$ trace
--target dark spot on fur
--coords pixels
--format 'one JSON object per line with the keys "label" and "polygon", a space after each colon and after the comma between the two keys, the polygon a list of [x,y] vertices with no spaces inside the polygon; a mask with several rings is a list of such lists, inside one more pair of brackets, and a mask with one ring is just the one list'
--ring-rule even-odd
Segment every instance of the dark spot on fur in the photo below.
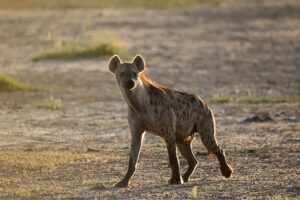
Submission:
{"label": "dark spot on fur", "polygon": [[194,96],[191,97],[191,102],[194,102],[196,100]]}
{"label": "dark spot on fur", "polygon": [[153,101],[151,99],[150,101],[150,105],[152,106],[153,105]]}

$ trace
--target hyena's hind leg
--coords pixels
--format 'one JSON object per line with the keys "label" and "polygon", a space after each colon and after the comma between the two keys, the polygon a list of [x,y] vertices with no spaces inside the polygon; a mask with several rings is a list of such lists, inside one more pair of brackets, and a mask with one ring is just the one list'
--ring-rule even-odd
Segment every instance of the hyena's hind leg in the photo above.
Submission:
{"label": "hyena's hind leg", "polygon": [[233,171],[232,167],[228,164],[226,160],[225,153],[221,147],[218,144],[216,140],[215,133],[216,133],[215,122],[213,114],[211,110],[210,111],[207,118],[205,118],[202,124],[202,128],[199,133],[203,144],[208,149],[208,153],[216,155],[220,164],[220,169],[222,174],[225,178],[229,178],[231,175]]}
{"label": "hyena's hind leg", "polygon": [[176,143],[179,151],[182,155],[187,161],[189,166],[188,167],[187,171],[184,173],[183,177],[183,181],[186,182],[188,181],[190,177],[193,173],[198,164],[197,161],[192,152],[191,143],[191,142],[186,143],[185,141],[181,140],[176,140]]}

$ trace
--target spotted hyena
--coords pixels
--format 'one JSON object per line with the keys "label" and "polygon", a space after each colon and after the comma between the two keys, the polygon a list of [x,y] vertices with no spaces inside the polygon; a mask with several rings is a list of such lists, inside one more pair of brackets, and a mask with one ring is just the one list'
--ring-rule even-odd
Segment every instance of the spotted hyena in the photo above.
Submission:
{"label": "spotted hyena", "polygon": [[[145,66],[145,61],[141,55],[137,55],[132,62],[122,62],[117,54],[109,60],[109,70],[114,74],[117,84],[120,89],[123,96],[128,105],[128,119],[132,137],[129,164],[127,172],[124,178],[115,185],[118,187],[124,187],[128,186],[129,182],[135,171],[145,131],[162,137],[165,141],[167,147],[172,174],[169,184],[180,184],[184,181],[187,182],[197,166],[197,161],[192,153],[191,144],[194,137],[195,133],[199,133],[203,144],[208,150],[209,154],[216,155],[220,164],[220,169],[223,176],[227,178],[231,176],[233,170],[226,162],[224,151],[221,149],[216,140],[215,135],[216,130],[214,116],[210,107],[200,98],[196,95],[184,92],[175,91],[152,81],[147,78],[144,72]],[[179,170],[179,165],[176,150],[177,149],[187,161],[189,166],[187,170],[181,178]]]}

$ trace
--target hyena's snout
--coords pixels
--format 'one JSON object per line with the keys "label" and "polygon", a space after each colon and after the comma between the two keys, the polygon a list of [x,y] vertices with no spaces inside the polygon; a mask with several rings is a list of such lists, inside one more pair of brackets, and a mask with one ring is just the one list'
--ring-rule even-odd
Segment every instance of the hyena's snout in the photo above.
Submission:
{"label": "hyena's snout", "polygon": [[135,81],[131,79],[130,79],[126,81],[124,85],[125,88],[129,90],[133,88],[134,88],[135,84]]}
{"label": "hyena's snout", "polygon": [[132,75],[129,75],[129,76],[122,78],[121,79],[121,86],[125,89],[130,90],[136,87],[137,83],[137,77]]}

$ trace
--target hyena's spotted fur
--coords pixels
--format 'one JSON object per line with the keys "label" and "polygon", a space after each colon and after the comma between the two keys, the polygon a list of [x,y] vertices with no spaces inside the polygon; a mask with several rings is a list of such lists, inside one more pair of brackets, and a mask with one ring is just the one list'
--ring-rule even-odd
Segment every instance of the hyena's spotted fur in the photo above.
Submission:
{"label": "hyena's spotted fur", "polygon": [[[209,153],[216,155],[219,161],[222,175],[227,178],[231,177],[232,168],[227,164],[224,153],[218,144],[215,137],[215,122],[213,113],[209,106],[201,99],[196,95],[172,90],[149,80],[144,74],[145,64],[143,57],[138,54],[131,62],[122,62],[118,56],[113,56],[109,62],[109,69],[115,76],[117,84],[120,89],[122,94],[128,105],[128,117],[132,138],[130,155],[128,171],[122,181],[116,184],[116,186],[123,187],[128,186],[130,179],[134,174],[140,151],[145,131],[163,137],[166,143],[168,152],[170,165],[172,170],[172,176],[169,182],[171,184],[180,184],[182,181],[187,182],[197,166],[197,161],[192,153],[191,144],[194,137],[195,133],[199,132],[203,144],[207,148]],[[180,177],[178,159],[176,153],[176,146],[181,154],[187,161],[189,166],[183,177]]]}

